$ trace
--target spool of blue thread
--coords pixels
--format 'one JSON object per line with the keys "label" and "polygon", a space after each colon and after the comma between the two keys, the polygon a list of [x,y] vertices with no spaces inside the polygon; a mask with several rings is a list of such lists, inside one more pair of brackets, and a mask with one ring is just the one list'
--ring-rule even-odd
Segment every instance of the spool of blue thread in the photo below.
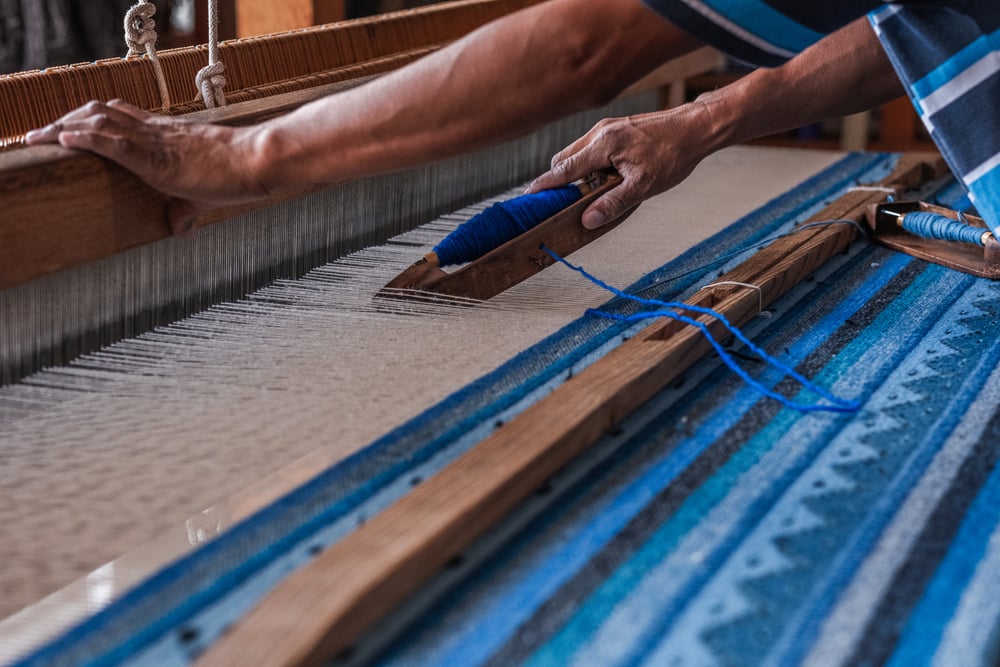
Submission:
{"label": "spool of blue thread", "polygon": [[917,236],[937,240],[971,243],[981,246],[985,245],[984,235],[988,231],[944,216],[928,212],[919,211],[906,214],[901,218],[900,223],[903,229]]}
{"label": "spool of blue thread", "polygon": [[491,206],[462,224],[433,248],[441,266],[449,266],[472,261],[536,226],[581,198],[582,194],[577,184],[531,194],[523,195]]}

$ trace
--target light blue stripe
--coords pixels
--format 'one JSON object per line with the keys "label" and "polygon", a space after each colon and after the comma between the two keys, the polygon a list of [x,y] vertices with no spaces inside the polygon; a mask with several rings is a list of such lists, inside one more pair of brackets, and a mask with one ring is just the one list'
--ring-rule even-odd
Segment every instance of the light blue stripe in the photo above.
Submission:
{"label": "light blue stripe", "polygon": [[971,192],[973,202],[977,210],[987,223],[996,237],[1000,239],[1000,164],[972,183],[967,184]]}
{"label": "light blue stripe", "polygon": [[[889,663],[890,667],[927,664],[933,656],[938,646],[942,632],[953,615],[960,599],[984,554],[1000,517],[1000,466],[997,466],[979,492],[946,556],[909,619],[898,645]],[[994,619],[982,619],[988,623]]]}
{"label": "light blue stripe", "polygon": [[1000,37],[1000,29],[990,35],[981,36],[964,48],[954,54],[943,63],[922,78],[914,82],[911,86],[912,94],[919,99],[923,99],[949,82],[969,67],[992,51],[991,40]]}
{"label": "light blue stripe", "polygon": [[771,44],[796,53],[800,52],[826,36],[801,24],[775,9],[761,0],[700,0],[706,5],[739,26]]}

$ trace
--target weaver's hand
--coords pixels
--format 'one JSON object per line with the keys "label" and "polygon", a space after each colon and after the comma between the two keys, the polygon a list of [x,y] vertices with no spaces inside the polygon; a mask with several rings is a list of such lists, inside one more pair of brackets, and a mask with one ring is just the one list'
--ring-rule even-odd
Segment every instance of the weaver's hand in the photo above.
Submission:
{"label": "weaver's hand", "polygon": [[172,197],[168,209],[168,219],[175,234],[187,234],[193,230],[194,216],[213,207],[249,201],[267,195],[266,189],[255,176],[254,130],[199,124],[146,112],[119,100],[106,103],[92,102],[69,113],[48,126],[28,133],[27,144],[58,143],[67,147],[87,150],[110,159],[134,173],[150,185]]}
{"label": "weaver's hand", "polygon": [[592,203],[583,214],[583,226],[592,229],[618,218],[633,206],[680,183],[715,146],[708,136],[712,134],[705,105],[696,102],[671,110],[600,121],[585,135],[553,157],[550,170],[533,181],[527,192],[535,192],[560,186],[584,177],[594,170],[612,167],[623,177],[623,182]]}

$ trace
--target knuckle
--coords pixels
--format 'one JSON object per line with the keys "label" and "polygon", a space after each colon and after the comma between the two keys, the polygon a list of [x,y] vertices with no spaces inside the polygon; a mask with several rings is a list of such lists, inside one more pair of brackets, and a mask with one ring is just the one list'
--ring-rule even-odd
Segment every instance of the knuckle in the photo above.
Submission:
{"label": "knuckle", "polygon": [[110,146],[115,153],[121,155],[127,154],[131,151],[132,143],[129,138],[121,136],[116,136],[111,139]]}
{"label": "knuckle", "polygon": [[562,177],[566,175],[570,172],[575,159],[574,157],[569,157],[553,165],[551,171],[554,175]]}

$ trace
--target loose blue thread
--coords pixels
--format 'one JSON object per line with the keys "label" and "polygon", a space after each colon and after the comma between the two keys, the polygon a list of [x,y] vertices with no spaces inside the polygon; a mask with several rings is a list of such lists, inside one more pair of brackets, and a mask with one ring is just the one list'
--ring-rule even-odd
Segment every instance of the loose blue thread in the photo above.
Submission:
{"label": "loose blue thread", "polygon": [[[648,299],[629,294],[603,282],[582,268],[571,263],[543,245],[542,249],[556,261],[579,273],[592,283],[617,296],[644,306],[658,308],[653,311],[646,311],[627,316],[595,309],[587,309],[586,314],[628,323],[661,317],[666,317],[698,328],[708,340],[727,367],[758,392],[779,402],[784,406],[804,413],[822,411],[841,413],[854,412],[860,408],[860,402],[836,396],[803,376],[793,369],[773,357],[751,341],[721,313],[710,308],[675,302]],[[829,405],[820,403],[810,404],[799,403],[765,386],[753,378],[733,360],[732,356],[710,332],[707,324],[670,309],[686,310],[715,317],[733,335],[767,364],[800,383],[803,387],[829,401]]]}
{"label": "loose blue thread", "polygon": [[928,212],[912,212],[902,217],[902,227],[907,231],[920,237],[937,240],[962,242],[975,244],[980,246],[984,245],[983,235],[987,230],[975,227],[947,217]]}
{"label": "loose blue thread", "polygon": [[494,204],[459,226],[432,249],[438,257],[440,266],[449,266],[472,261],[536,226],[581,198],[582,194],[578,186],[569,185],[563,187],[525,195]]}

